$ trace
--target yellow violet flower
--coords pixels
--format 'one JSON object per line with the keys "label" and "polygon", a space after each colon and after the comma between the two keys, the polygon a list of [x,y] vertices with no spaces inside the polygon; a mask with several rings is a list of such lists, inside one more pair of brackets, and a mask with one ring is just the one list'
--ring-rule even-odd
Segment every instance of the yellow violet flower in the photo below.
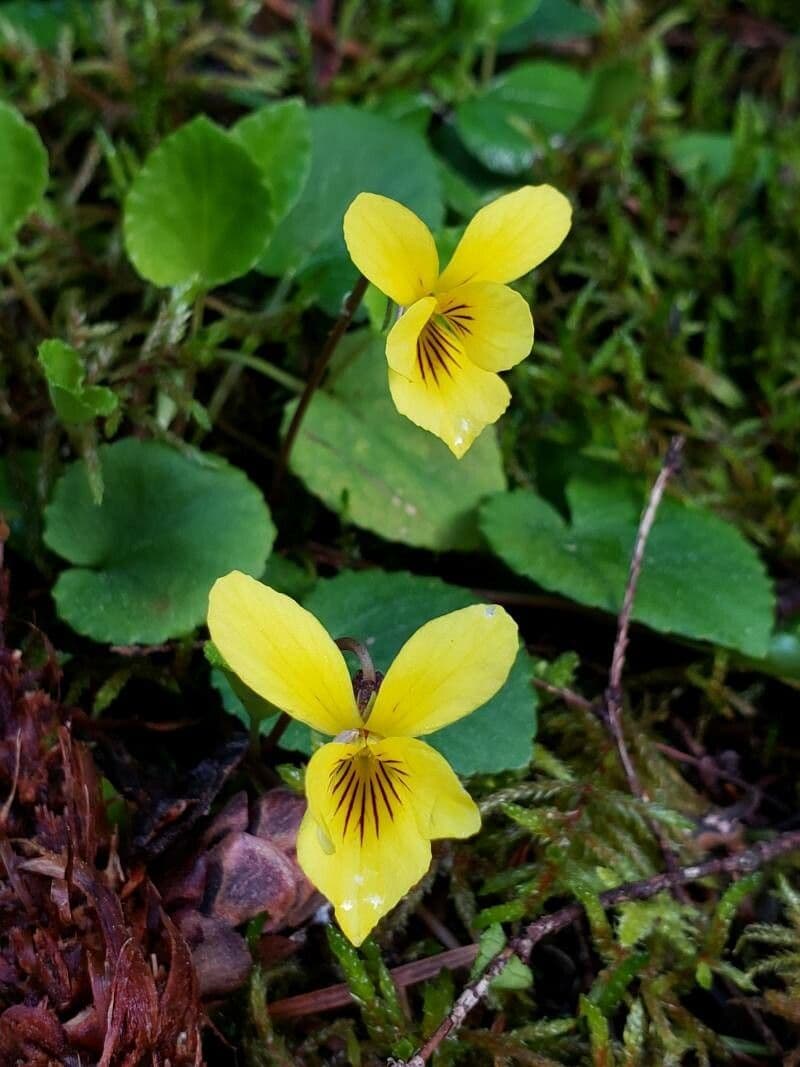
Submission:
{"label": "yellow violet flower", "polygon": [[306,770],[307,811],[300,828],[297,845],[298,862],[312,883],[332,902],[341,929],[356,946],[427,871],[431,860],[431,840],[446,837],[467,838],[480,828],[480,812],[444,758],[417,736],[439,730],[483,705],[503,686],[519,649],[516,623],[497,605],[475,605],[438,618],[424,625],[405,643],[366,707],[360,708],[343,654],[317,619],[292,599],[237,571],[217,580],[210,593],[208,620],[211,637],[230,667],[255,692],[301,722],[335,739],[313,753]]}
{"label": "yellow violet flower", "polygon": [[571,208],[567,199],[550,185],[526,186],[501,197],[478,211],[467,227],[448,265],[440,275],[437,249],[428,227],[409,209],[392,199],[370,193],[359,193],[344,215],[344,236],[351,259],[365,277],[404,310],[388,335],[386,348],[390,390],[397,410],[421,427],[439,436],[460,459],[483,429],[501,416],[510,401],[510,392],[496,372],[508,370],[529,355],[535,332],[528,302],[506,284],[529,272],[560,246],[570,228]]}

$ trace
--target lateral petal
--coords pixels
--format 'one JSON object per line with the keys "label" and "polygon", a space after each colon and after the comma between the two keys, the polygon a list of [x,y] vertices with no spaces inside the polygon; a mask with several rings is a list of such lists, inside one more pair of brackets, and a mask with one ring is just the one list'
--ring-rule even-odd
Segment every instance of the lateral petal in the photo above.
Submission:
{"label": "lateral petal", "polygon": [[208,625],[213,641],[232,670],[256,693],[294,718],[325,734],[333,735],[362,725],[355,702],[350,676],[342,653],[317,619],[292,599],[240,572],[234,571],[217,580],[209,595]]}
{"label": "lateral petal", "polygon": [[534,335],[534,327],[529,305],[521,295],[507,286],[490,282],[470,282],[441,295],[438,304],[440,312],[447,320],[471,361],[484,370],[494,372],[507,370],[523,360],[531,351]]}
{"label": "lateral petal", "polygon": [[351,203],[344,216],[344,237],[352,262],[375,286],[401,306],[408,306],[433,290],[439,270],[438,253],[430,231],[414,212],[392,199],[374,193],[361,193]]}
{"label": "lateral petal", "polygon": [[424,297],[416,302],[401,315],[388,334],[386,344],[386,353],[388,364],[394,371],[407,379],[411,379],[415,376],[418,358],[417,345],[420,334],[425,327],[437,305],[436,297]]}
{"label": "lateral petal", "polygon": [[526,274],[558,248],[569,230],[571,222],[571,205],[565,196],[549,185],[527,186],[499,198],[478,211],[468,225],[449,263],[440,277],[436,287],[437,292],[444,292],[470,282],[488,281],[506,284]]}
{"label": "lateral petal", "polygon": [[487,702],[504,684],[518,652],[519,644],[517,625],[504,609],[498,605],[478,604],[445,615],[428,622],[409,638],[386,673],[367,724],[368,728],[385,737],[419,736],[438,730],[475,710]]}

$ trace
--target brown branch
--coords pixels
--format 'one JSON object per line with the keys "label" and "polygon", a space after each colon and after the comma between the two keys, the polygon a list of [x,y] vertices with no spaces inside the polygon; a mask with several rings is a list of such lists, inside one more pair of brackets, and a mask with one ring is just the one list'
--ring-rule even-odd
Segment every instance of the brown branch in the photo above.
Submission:
{"label": "brown branch", "polygon": [[652,488],[648,502],[640,521],[634,546],[623,603],[619,618],[604,706],[609,729],[616,744],[620,760],[632,791],[639,799],[650,800],[642,785],[626,744],[622,727],[622,688],[621,683],[629,637],[630,623],[647,543],[668,481],[678,470],[684,442],[683,437],[677,436],[671,440],[660,472]]}
{"label": "brown branch", "polygon": [[[469,1013],[487,994],[490,984],[504,969],[512,957],[516,956],[526,963],[537,944],[545,938],[565,928],[582,917],[584,908],[578,903],[573,903],[551,914],[543,916],[528,925],[522,933],[513,939],[492,959],[479,977],[465,987],[448,1015],[415,1055],[407,1061],[389,1060],[390,1067],[423,1067],[445,1039],[460,1027]],[[747,851],[662,873],[647,879],[625,884],[599,894],[599,901],[605,909],[627,902],[646,900],[663,891],[721,874],[744,875],[783,855],[800,849],[800,829],[780,835],[769,842],[760,843]]]}
{"label": "brown branch", "polygon": [[[626,744],[622,722],[623,698],[622,683],[631,619],[648,540],[668,482],[679,469],[684,440],[680,435],[670,441],[661,470],[653,486],[637,530],[623,602],[619,617],[609,676],[609,683],[605,693],[600,717],[607,727],[617,748],[618,755],[632,794],[646,803],[651,799],[643,786]],[[667,869],[674,874],[678,868],[677,857],[663,829],[653,820],[648,818],[647,822],[662,852]],[[684,891],[675,884],[675,896],[684,902],[688,899]]]}
{"label": "brown branch", "polygon": [[[457,969],[471,966],[478,954],[478,944],[469,944],[394,968],[390,972],[394,983],[401,989],[433,977],[445,969]],[[311,1014],[351,1006],[353,1001],[349,988],[345,982],[326,988],[276,1001],[268,1007],[271,1018],[296,1018]]]}
{"label": "brown branch", "polygon": [[293,446],[306,411],[314,393],[320,384],[331,357],[348,327],[367,289],[368,281],[364,276],[359,276],[329,334],[311,373],[298,403],[283,441],[274,476],[272,488],[273,499],[278,495]]}

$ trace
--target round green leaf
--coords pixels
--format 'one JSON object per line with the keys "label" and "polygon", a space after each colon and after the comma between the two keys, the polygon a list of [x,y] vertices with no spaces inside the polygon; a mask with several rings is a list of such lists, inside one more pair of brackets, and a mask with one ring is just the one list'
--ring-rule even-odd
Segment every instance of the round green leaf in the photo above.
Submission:
{"label": "round green leaf", "polygon": [[[662,502],[647,547],[632,617],[656,629],[716,643],[757,657],[766,654],[774,615],[774,595],[762,561],[737,529],[712,514],[667,499]],[[549,504],[527,489],[496,496],[481,508],[481,526],[493,550],[514,570],[534,580],[538,584],[582,603],[617,613],[621,608],[642,502],[642,492],[626,477],[611,473],[604,479],[579,476],[568,482],[566,494],[572,518],[568,522]]]}
{"label": "round green leaf", "polygon": [[436,227],[442,222],[443,212],[439,180],[435,160],[422,137],[415,131],[381,116],[346,106],[330,106],[311,110],[311,165],[309,177],[299,199],[287,217],[278,225],[268,249],[259,266],[266,274],[279,276],[306,266],[318,255],[346,257],[342,231],[342,219],[347,206],[359,192],[369,191],[395,198],[419,214],[429,226]]}
{"label": "round green leaf", "polygon": [[[473,548],[478,544],[477,507],[483,499],[505,487],[502,460],[492,426],[487,428],[462,460],[457,460],[437,437],[421,429],[396,411],[388,391],[384,338],[363,330],[349,335],[339,347],[339,373],[335,375],[330,393],[317,392],[308,408],[291,455],[290,468],[316,496],[347,519],[390,540],[440,550]],[[286,423],[294,409],[294,402],[287,407]]]}
{"label": "round green leaf", "polygon": [[260,169],[242,145],[204,116],[199,116],[166,138],[147,158],[131,187],[125,203],[124,231],[126,248],[135,268],[146,280],[163,287],[195,282],[206,289],[244,275],[261,256],[273,230],[269,192]]}
{"label": "round green leaf", "polygon": [[568,133],[576,126],[587,104],[591,90],[590,82],[578,71],[565,64],[538,61],[519,65],[497,79],[487,90],[460,105],[456,113],[456,128],[465,145],[490,170],[500,174],[515,175],[529,169],[537,156],[536,137]]}
{"label": "round green leaf", "polygon": [[189,632],[205,619],[208,591],[216,578],[235,568],[257,576],[262,573],[276,533],[260,491],[241,472],[215,457],[197,461],[163,444],[128,438],[99,449],[105,488],[102,505],[93,504],[83,463],[74,463],[59,480],[45,515],[45,543],[73,565],[55,582],[54,595],[60,616],[79,632],[96,640],[120,644],[157,643]]}
{"label": "round green leaf", "polygon": [[275,222],[284,217],[296,202],[307,180],[311,162],[311,134],[309,118],[304,102],[300,99],[290,99],[268,104],[239,121],[230,133],[243,146],[260,169],[270,192]]}
{"label": "round green leaf", "polygon": [[0,199],[0,261],[12,251],[14,238],[18,229],[43,196],[48,180],[48,159],[46,150],[36,129],[24,119],[15,108],[0,102]]}

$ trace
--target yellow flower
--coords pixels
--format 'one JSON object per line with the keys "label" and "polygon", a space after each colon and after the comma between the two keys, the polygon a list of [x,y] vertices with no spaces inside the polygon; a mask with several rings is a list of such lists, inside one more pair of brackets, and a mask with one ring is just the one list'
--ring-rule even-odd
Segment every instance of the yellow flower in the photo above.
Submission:
{"label": "yellow flower", "polygon": [[360,712],[343,653],[314,616],[288,597],[237,571],[220,578],[210,592],[208,622],[212,639],[232,670],[255,692],[301,722],[335,739],[315,751],[306,768],[307,811],[298,834],[297,859],[308,877],[333,904],[341,929],[358,946],[376,924],[429,869],[433,838],[472,836],[480,827],[479,810],[443,757],[417,737],[441,729],[486,703],[505,682],[518,650],[517,625],[499,605],[475,605],[424,624],[403,646],[369,704]]}
{"label": "yellow flower", "polygon": [[391,394],[398,410],[418,425],[440,437],[460,459],[481,431],[500,417],[509,403],[510,393],[497,372],[507,370],[528,356],[533,343],[533,323],[528,303],[506,284],[526,274],[559,247],[570,227],[572,209],[567,199],[551,186],[527,186],[503,196],[478,211],[468,225],[447,267],[441,274],[434,239],[425,224],[408,208],[384,196],[363,192],[355,198],[344,216],[344,237],[353,263],[374,285],[404,310],[388,335],[386,349]]}

